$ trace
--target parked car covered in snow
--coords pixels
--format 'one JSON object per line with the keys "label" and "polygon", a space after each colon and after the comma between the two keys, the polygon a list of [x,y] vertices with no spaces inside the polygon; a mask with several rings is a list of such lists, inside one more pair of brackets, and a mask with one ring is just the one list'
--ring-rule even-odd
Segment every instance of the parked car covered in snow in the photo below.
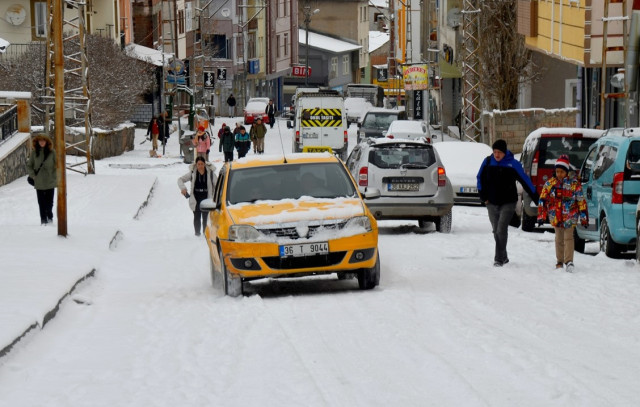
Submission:
{"label": "parked car covered in snow", "polygon": [[246,125],[253,124],[256,118],[261,118],[264,124],[269,124],[269,118],[265,111],[268,104],[269,98],[250,98],[246,105],[244,109],[244,124]]}
{"label": "parked car covered in snow", "polygon": [[419,140],[423,139],[428,142],[431,142],[432,137],[428,126],[424,121],[410,120],[393,120],[386,132],[383,132],[384,136],[388,138],[395,138],[415,140]]}
{"label": "parked car covered in snow", "polygon": [[353,123],[360,123],[366,112],[374,106],[363,97],[348,97],[344,99],[344,105],[346,113],[347,119],[349,125]]}
{"label": "parked car covered in snow", "polygon": [[444,165],[447,175],[451,182],[453,190],[455,204],[481,204],[480,198],[477,188],[477,174],[484,159],[492,154],[492,148],[486,144],[474,142],[452,141],[434,143],[434,147],[437,151]]}

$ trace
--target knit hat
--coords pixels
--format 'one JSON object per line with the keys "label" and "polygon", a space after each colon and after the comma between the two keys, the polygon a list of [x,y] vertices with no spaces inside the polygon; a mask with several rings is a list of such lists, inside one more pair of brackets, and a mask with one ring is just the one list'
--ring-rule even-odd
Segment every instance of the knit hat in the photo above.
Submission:
{"label": "knit hat", "polygon": [[204,132],[205,131],[205,127],[201,125],[198,127],[198,131],[200,132]]}
{"label": "knit hat", "polygon": [[568,172],[569,172],[570,168],[570,163],[569,158],[566,154],[562,154],[556,161],[555,164],[555,168],[561,168]]}
{"label": "knit hat", "polygon": [[505,140],[500,139],[498,140],[497,140],[493,143],[492,148],[493,150],[497,150],[496,149],[506,154],[507,150],[507,144]]}
{"label": "knit hat", "polygon": [[231,130],[229,126],[225,126],[224,129],[225,133],[226,131],[230,132]]}

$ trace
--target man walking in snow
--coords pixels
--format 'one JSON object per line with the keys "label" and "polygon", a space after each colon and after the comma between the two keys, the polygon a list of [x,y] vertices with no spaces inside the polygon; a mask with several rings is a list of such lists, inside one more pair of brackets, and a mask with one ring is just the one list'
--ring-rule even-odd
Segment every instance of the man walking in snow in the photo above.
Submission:
{"label": "man walking in snow", "polygon": [[519,161],[515,159],[513,153],[507,149],[507,143],[500,139],[493,144],[493,154],[484,160],[477,175],[477,186],[481,201],[486,204],[495,242],[494,267],[500,267],[509,262],[507,251],[508,227],[514,214],[518,197],[516,182],[519,182],[531,197],[533,202],[538,202],[538,197],[534,185],[524,171]]}
{"label": "man walking in snow", "polygon": [[229,117],[235,117],[235,112],[236,100],[232,93],[231,93],[227,99],[227,101],[229,112]]}

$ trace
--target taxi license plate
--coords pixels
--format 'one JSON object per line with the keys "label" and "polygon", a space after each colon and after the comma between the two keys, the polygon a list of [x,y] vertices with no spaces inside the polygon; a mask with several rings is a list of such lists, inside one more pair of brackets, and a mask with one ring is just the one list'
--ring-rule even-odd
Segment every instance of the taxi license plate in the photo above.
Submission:
{"label": "taxi license plate", "polygon": [[303,152],[315,153],[319,153],[326,152],[332,153],[332,151],[331,147],[325,146],[320,146],[312,147],[306,146],[308,147],[303,147]]}
{"label": "taxi license plate", "polygon": [[417,183],[391,183],[389,184],[388,185],[388,191],[418,191],[419,189],[419,184]]}
{"label": "taxi license plate", "polygon": [[280,257],[297,257],[306,256],[321,255],[325,255],[329,253],[328,242],[316,242],[314,243],[299,244],[281,245],[279,247]]}
{"label": "taxi license plate", "polygon": [[476,187],[461,187],[460,190],[461,193],[477,193],[478,191]]}

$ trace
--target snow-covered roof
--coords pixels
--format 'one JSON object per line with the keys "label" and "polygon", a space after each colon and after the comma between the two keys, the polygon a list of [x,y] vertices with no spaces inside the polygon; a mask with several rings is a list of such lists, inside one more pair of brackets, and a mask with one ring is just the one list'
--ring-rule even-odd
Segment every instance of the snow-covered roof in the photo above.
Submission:
{"label": "snow-covered roof", "polygon": [[380,8],[388,8],[389,6],[388,0],[369,0],[369,5],[372,6]]}
{"label": "snow-covered roof", "polygon": [[[309,47],[326,50],[331,52],[340,53],[352,51],[362,48],[361,46],[353,43],[309,31],[309,37],[308,39]],[[299,29],[299,44],[306,45],[306,30],[302,29]]]}
{"label": "snow-covered roof", "polygon": [[[156,66],[163,66],[163,55],[162,51],[140,45],[138,44],[132,43],[125,46],[125,52],[130,56],[138,59],[152,64]],[[167,64],[174,54],[172,53],[164,53],[164,63]]]}
{"label": "snow-covered roof", "polygon": [[389,33],[378,31],[369,31],[369,51],[370,53],[378,49],[388,42],[390,37]]}

